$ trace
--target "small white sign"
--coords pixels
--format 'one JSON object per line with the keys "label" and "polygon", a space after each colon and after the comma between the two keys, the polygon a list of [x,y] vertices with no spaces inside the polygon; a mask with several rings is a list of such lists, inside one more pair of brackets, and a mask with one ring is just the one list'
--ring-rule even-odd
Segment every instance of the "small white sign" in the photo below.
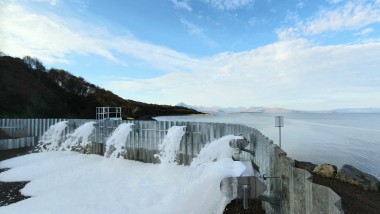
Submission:
{"label": "small white sign", "polygon": [[282,116],[275,116],[275,127],[284,127],[284,117]]}

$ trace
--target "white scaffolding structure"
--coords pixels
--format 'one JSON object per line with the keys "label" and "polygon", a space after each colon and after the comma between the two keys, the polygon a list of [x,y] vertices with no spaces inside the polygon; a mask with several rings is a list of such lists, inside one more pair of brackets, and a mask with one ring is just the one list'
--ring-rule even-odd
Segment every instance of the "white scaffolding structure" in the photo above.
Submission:
{"label": "white scaffolding structure", "polygon": [[121,113],[122,115],[122,110],[121,112],[122,107],[96,107],[96,119],[99,120],[122,120]]}

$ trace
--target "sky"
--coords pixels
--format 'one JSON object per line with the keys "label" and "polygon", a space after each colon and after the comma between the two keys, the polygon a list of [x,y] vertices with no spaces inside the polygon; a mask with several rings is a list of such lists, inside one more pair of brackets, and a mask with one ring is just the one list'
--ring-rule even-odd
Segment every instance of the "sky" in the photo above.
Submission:
{"label": "sky", "polygon": [[277,0],[118,0],[110,1],[104,0],[0,0],[0,51],[14,57],[32,56],[41,60],[47,68],[62,68],[124,98],[150,103],[174,105],[181,102],[192,105],[232,107],[245,106],[278,107],[303,110],[323,110],[341,108],[355,108],[380,107],[380,0]]}

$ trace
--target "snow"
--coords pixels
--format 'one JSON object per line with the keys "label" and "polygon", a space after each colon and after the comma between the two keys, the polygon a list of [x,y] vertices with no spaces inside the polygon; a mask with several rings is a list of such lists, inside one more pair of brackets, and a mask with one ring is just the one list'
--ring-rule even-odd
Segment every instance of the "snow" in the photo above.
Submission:
{"label": "snow", "polygon": [[[180,166],[175,163],[157,164],[150,164],[121,159],[113,159],[95,155],[87,155],[69,151],[54,151],[30,154],[0,162],[0,168],[12,168],[0,174],[0,181],[30,181],[20,193],[32,197],[7,206],[0,207],[0,213],[34,213],[38,214],[51,213],[63,214],[72,213],[89,213],[93,214],[116,213],[139,213],[143,214],[158,213],[190,213],[199,214],[222,213],[224,208],[232,199],[223,195],[219,188],[220,182],[224,177],[240,176],[246,167],[241,163],[230,159],[235,150],[229,148],[228,143],[235,136],[226,136],[206,145],[198,156],[190,166]],[[179,142],[182,128],[173,128],[170,142],[174,144]]]}

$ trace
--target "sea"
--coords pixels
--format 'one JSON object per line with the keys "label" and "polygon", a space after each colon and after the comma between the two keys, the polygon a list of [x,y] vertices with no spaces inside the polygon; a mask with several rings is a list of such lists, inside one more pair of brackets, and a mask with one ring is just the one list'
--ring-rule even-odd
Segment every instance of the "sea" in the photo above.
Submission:
{"label": "sea", "polygon": [[279,128],[275,126],[275,116],[284,116],[284,127],[281,128],[281,147],[287,153],[288,157],[301,161],[306,161],[318,164],[328,163],[333,164],[340,168],[345,164],[351,165],[365,172],[380,178],[380,114],[376,113],[298,113],[278,114],[256,113],[225,113],[219,114],[196,116],[168,116],[156,117],[155,120],[175,121],[212,122],[223,123],[242,124],[256,129],[272,140],[275,144],[279,144]]}

